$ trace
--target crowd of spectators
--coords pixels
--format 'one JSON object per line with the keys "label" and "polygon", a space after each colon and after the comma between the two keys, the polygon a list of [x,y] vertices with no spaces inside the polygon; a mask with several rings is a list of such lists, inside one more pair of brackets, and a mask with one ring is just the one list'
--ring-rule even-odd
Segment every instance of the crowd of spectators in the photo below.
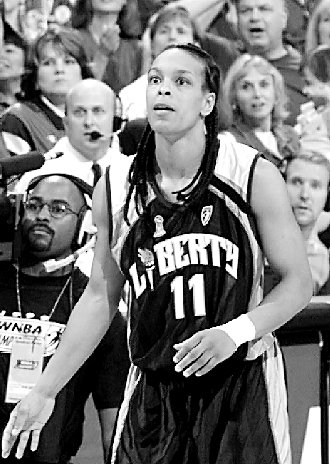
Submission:
{"label": "crowd of spectators", "polygon": [[[223,88],[219,100],[222,130],[231,132],[238,142],[251,146],[283,171],[293,200],[299,203],[297,220],[302,229],[307,221],[306,246],[315,276],[315,294],[329,280],[329,229],[327,215],[320,240],[318,226],[329,188],[330,138],[330,0],[297,1],[293,0],[73,0],[2,0],[1,5],[0,39],[0,159],[23,155],[36,150],[48,159],[37,174],[62,173],[78,176],[92,186],[120,152],[131,157],[136,151],[147,123],[145,95],[148,82],[148,69],[152,60],[170,44],[192,42],[205,49],[214,59],[222,72]],[[294,188],[302,179],[292,180],[292,170],[300,164],[310,167],[303,172],[312,194],[306,190],[294,199]],[[14,188],[25,188],[35,174],[29,172]],[[315,209],[313,191],[322,188],[322,199]],[[310,221],[301,219],[312,211],[314,215]]]}

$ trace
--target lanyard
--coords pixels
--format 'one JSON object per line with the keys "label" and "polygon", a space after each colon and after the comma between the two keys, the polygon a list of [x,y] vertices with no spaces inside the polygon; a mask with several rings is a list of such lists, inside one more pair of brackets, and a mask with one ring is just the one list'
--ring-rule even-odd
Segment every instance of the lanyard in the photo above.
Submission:
{"label": "lanyard", "polygon": [[[52,307],[48,315],[43,316],[44,321],[45,319],[50,320],[54,313],[60,300],[69,284],[71,289],[70,294],[70,306],[72,310],[72,273],[71,273],[64,284],[64,285],[58,295],[55,302]],[[16,270],[16,288],[17,306],[21,317],[23,317],[21,302],[20,279],[19,275],[20,273],[19,266],[15,266]]]}

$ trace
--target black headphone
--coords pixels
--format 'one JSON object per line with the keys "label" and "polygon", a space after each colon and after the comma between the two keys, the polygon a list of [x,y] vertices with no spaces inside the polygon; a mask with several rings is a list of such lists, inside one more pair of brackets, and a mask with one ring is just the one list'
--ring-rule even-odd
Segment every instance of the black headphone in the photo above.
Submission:
{"label": "black headphone", "polygon": [[113,122],[113,132],[116,132],[122,129],[123,125],[127,122],[127,119],[123,117],[123,109],[122,102],[120,97],[117,93],[115,96],[115,104]]}
{"label": "black headphone", "polygon": [[[80,209],[77,220],[76,228],[73,239],[72,246],[74,251],[85,245],[92,233],[95,228],[93,224],[92,217],[92,210],[88,205],[85,198],[85,205]],[[75,176],[69,174],[61,173],[50,173],[48,174],[40,175],[32,179],[29,183],[27,188],[26,193],[27,194],[37,186],[41,180],[53,176],[58,176],[66,178],[72,182],[80,190],[83,195],[87,195],[92,200],[93,188],[91,186],[81,179]]]}

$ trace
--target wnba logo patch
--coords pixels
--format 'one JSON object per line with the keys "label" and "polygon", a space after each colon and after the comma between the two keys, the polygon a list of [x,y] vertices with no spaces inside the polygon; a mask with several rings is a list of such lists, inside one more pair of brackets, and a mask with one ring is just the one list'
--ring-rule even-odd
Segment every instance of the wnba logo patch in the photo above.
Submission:
{"label": "wnba logo patch", "polygon": [[209,222],[211,218],[213,211],[213,206],[211,205],[207,206],[205,206],[202,208],[201,215],[201,221],[203,226],[206,226]]}

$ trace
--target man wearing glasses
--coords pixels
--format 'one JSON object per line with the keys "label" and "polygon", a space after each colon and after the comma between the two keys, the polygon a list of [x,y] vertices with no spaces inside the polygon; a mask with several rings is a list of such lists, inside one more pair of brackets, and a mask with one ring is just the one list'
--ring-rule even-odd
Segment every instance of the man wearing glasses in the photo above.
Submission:
{"label": "man wearing glasses", "polygon": [[[23,241],[23,253],[18,263],[0,262],[0,436],[9,418],[10,413],[21,396],[27,393],[29,386],[36,378],[39,367],[45,364],[55,352],[69,316],[87,283],[87,277],[73,264],[65,265],[53,272],[47,272],[45,262],[51,259],[62,260],[70,255],[82,245],[80,238],[84,220],[90,212],[85,197],[90,195],[92,189],[80,180],[70,176],[52,174],[40,177],[33,181],[27,194],[22,221]],[[41,445],[35,453],[27,452],[18,462],[13,453],[8,459],[0,460],[0,464],[46,464],[50,463],[65,464],[75,455],[81,443],[84,405],[91,392],[98,411],[102,433],[104,453],[106,458],[111,438],[112,427],[124,387],[128,366],[128,357],[126,343],[126,324],[119,311],[110,328],[94,353],[57,397],[55,410],[41,437]]]}

